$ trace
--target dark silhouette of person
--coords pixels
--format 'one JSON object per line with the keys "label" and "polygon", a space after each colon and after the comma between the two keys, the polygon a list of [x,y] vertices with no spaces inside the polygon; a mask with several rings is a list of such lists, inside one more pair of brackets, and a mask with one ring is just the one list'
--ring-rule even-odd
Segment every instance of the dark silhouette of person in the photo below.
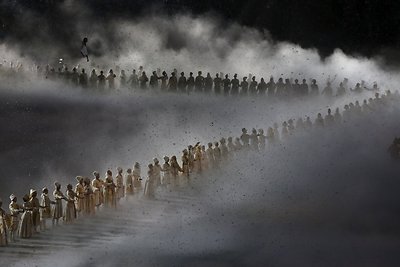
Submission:
{"label": "dark silhouette of person", "polygon": [[299,83],[299,80],[297,79],[295,79],[295,83],[292,86],[293,94],[291,95],[297,96],[301,96],[302,94],[301,87]]}
{"label": "dark silhouette of person", "polygon": [[140,88],[143,89],[147,89],[147,83],[149,80],[147,76],[145,71],[142,70],[141,73],[141,75],[139,79]]}
{"label": "dark silhouette of person", "polygon": [[225,96],[229,95],[231,83],[230,78],[229,80],[229,75],[227,74],[226,73],[225,78],[223,81],[224,90],[224,94]]}
{"label": "dark silhouette of person", "polygon": [[301,94],[303,96],[307,96],[309,93],[309,87],[306,81],[306,79],[303,79],[302,82],[301,86],[300,84]]}
{"label": "dark silhouette of person", "polygon": [[221,93],[221,87],[222,79],[220,78],[218,73],[217,73],[214,79],[214,93],[218,95]]}
{"label": "dark silhouette of person", "polygon": [[85,74],[85,69],[82,69],[81,74],[79,76],[79,83],[81,87],[86,88],[87,88],[88,84],[88,78],[86,72]]}
{"label": "dark silhouette of person", "polygon": [[152,89],[158,89],[158,78],[159,78],[156,71],[153,71],[151,77],[150,76],[150,80],[149,84]]}
{"label": "dark silhouette of person", "polygon": [[241,90],[240,94],[244,96],[246,96],[248,93],[249,83],[247,81],[247,77],[243,77],[243,79],[240,85],[241,89]]}
{"label": "dark silhouette of person", "polygon": [[202,76],[202,72],[200,71],[199,70],[198,75],[195,79],[195,91],[198,92],[202,92],[204,87],[204,77]]}
{"label": "dark silhouette of person", "polygon": [[185,76],[184,72],[181,72],[181,75],[178,80],[178,87],[180,92],[184,93],[186,92],[187,80]]}
{"label": "dark silhouette of person", "polygon": [[340,96],[344,96],[346,93],[346,89],[343,84],[343,82],[340,82],[338,89],[337,87],[337,91],[336,95],[340,97]]}
{"label": "dark silhouette of person", "polygon": [[102,91],[103,90],[105,89],[106,80],[106,76],[105,76],[103,71],[100,71],[100,75],[98,77],[98,89]]}
{"label": "dark silhouette of person", "polygon": [[176,92],[177,90],[177,78],[174,71],[173,73],[172,71],[170,78],[169,77],[168,87],[170,92]]}
{"label": "dark silhouette of person", "polygon": [[276,93],[275,95],[279,97],[282,97],[284,93],[285,89],[285,84],[283,82],[283,78],[279,78],[277,83],[276,84]]}
{"label": "dark silhouette of person", "polygon": [[256,95],[257,91],[257,87],[258,83],[255,79],[257,78],[254,76],[253,75],[252,80],[250,83],[249,90],[249,94],[252,95]]}
{"label": "dark silhouette of person", "polygon": [[258,95],[263,96],[265,96],[267,84],[265,82],[264,78],[261,78],[260,82],[257,87]]}
{"label": "dark silhouette of person", "polygon": [[326,86],[321,93],[321,94],[326,96],[327,97],[332,97],[333,93],[332,86],[331,88],[331,83],[328,81]]}
{"label": "dark silhouette of person", "polygon": [[318,95],[319,95],[319,87],[318,87],[316,79],[312,79],[311,88],[310,94],[315,96]]}
{"label": "dark silhouette of person", "polygon": [[212,77],[211,77],[210,73],[207,73],[207,75],[204,82],[204,92],[206,93],[210,93],[212,91],[213,81]]}
{"label": "dark silhouette of person", "polygon": [[165,70],[164,72],[163,70],[162,75],[162,76],[158,78],[161,80],[161,90],[165,91],[166,89],[167,91],[168,76]]}
{"label": "dark silhouette of person", "polygon": [[234,78],[231,81],[231,95],[235,95],[234,96],[238,95],[239,91],[240,82],[237,78],[238,75],[236,74],[234,74]]}
{"label": "dark silhouette of person", "polygon": [[283,88],[282,97],[286,97],[290,96],[294,94],[293,86],[290,80],[290,79],[286,78],[288,79],[285,79],[285,84]]}
{"label": "dark silhouette of person", "polygon": [[274,79],[272,76],[266,86],[267,94],[269,97],[273,97],[275,95],[275,91],[276,85],[274,81]]}
{"label": "dark silhouette of person", "polygon": [[78,75],[77,69],[78,68],[74,67],[71,75],[71,79],[72,83],[74,86],[78,86],[79,82],[79,73]]}
{"label": "dark silhouette of person", "polygon": [[187,80],[187,90],[188,92],[192,92],[195,84],[195,80],[193,76],[193,72],[190,72],[189,77]]}

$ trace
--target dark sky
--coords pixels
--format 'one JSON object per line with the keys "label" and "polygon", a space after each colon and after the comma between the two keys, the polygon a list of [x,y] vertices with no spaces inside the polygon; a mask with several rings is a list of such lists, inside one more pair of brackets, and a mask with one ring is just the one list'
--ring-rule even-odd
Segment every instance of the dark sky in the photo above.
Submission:
{"label": "dark sky", "polygon": [[[134,1],[122,0],[89,0],[84,2],[92,12],[94,16],[104,21],[117,17],[134,18],[148,14],[189,12],[195,14],[212,13],[226,19],[227,23],[233,21],[261,29],[268,29],[275,40],[293,42],[305,47],[316,47],[323,56],[327,56],[336,48],[340,48],[350,54],[370,55],[385,54],[387,58],[396,61],[395,51],[398,47],[400,42],[400,1],[358,0],[249,0],[245,1],[223,0],[205,0],[201,1],[189,0],[138,0]],[[11,37],[15,40],[28,41],[31,33],[36,31],[38,24],[25,21],[21,24],[19,18],[28,11],[44,20],[41,22],[52,26],[50,30],[54,37],[54,41],[63,40],[62,36],[74,31],[74,18],[61,12],[58,7],[63,0],[34,1],[28,0],[1,0],[0,17],[2,28],[0,39]]]}

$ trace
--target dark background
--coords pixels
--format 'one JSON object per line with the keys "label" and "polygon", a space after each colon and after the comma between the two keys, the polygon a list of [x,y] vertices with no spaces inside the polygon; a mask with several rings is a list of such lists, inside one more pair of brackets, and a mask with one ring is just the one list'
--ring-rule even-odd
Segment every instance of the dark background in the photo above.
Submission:
{"label": "dark background", "polygon": [[[300,1],[288,0],[250,0],[246,1],[220,0],[187,1],[177,0],[142,0],[134,1],[122,0],[116,1],[106,0],[79,1],[90,10],[90,15],[106,25],[107,21],[116,17],[133,18],[151,14],[163,14],[172,15],[178,13],[191,13],[195,15],[210,13],[219,17],[227,23],[234,22],[244,25],[268,30],[275,41],[291,41],[306,48],[315,47],[323,57],[330,55],[335,48],[341,48],[345,53],[354,55],[373,56],[380,55],[390,64],[395,65],[400,61],[400,57],[396,51],[399,45],[400,1],[358,0],[304,0]],[[75,30],[76,22],[73,14],[67,14],[60,8],[65,1],[2,0],[0,6],[0,17],[2,29],[0,37],[1,41],[27,42],[34,37],[38,30],[49,32],[53,38],[52,42],[61,46],[66,46],[65,39],[77,34]],[[35,18],[33,22],[19,19],[28,12]]]}

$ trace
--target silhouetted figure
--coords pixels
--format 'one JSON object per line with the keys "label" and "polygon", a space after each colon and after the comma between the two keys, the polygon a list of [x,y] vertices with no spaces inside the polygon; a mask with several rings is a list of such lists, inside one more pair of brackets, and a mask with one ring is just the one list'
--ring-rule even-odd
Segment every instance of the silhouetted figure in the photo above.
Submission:
{"label": "silhouetted figure", "polygon": [[249,147],[249,143],[250,137],[247,133],[247,129],[246,128],[242,128],[242,134],[240,138],[240,139],[242,142],[244,147],[247,148]]}
{"label": "silhouetted figure", "polygon": [[166,91],[168,88],[168,76],[165,70],[164,72],[163,70],[162,75],[162,76],[158,78],[161,80],[161,89],[162,91]]}
{"label": "silhouetted figure", "polygon": [[333,93],[332,86],[331,88],[331,83],[328,81],[326,86],[321,93],[323,95],[327,97],[332,97]]}
{"label": "silhouetted figure", "polygon": [[324,120],[327,127],[328,126],[332,126],[334,123],[334,117],[331,113],[331,109],[329,107],[328,112],[328,114],[326,115]]}
{"label": "silhouetted figure", "polygon": [[343,84],[343,83],[342,81],[337,89],[337,94],[336,94],[338,97],[343,96],[346,94],[346,89]]}
{"label": "silhouetted figure", "polygon": [[90,76],[89,81],[89,86],[92,88],[97,88],[97,84],[98,76],[95,69],[93,69]]}
{"label": "silhouetted figure", "polygon": [[178,83],[178,87],[180,92],[185,93],[186,91],[187,80],[184,74],[184,72],[181,72],[181,76],[179,78]]}
{"label": "silhouetted figure", "polygon": [[204,81],[204,92],[206,93],[210,93],[212,91],[213,81],[212,77],[211,77],[210,73],[207,73],[207,75]]}
{"label": "silhouetted figure", "polygon": [[253,96],[256,95],[258,82],[255,80],[256,78],[257,77],[253,76],[249,86],[249,94]]}
{"label": "silhouetted figure", "polygon": [[234,78],[231,81],[231,95],[238,95],[239,91],[239,85],[240,87],[239,83],[240,83],[238,79],[237,78],[237,74],[234,74]]}
{"label": "silhouetted figure", "polygon": [[202,76],[202,72],[200,71],[199,70],[198,75],[195,79],[195,91],[198,92],[202,92],[204,87],[204,77]]}
{"label": "silhouetted figure", "polygon": [[[292,86],[292,91],[293,91],[292,95],[298,97],[302,95],[301,88],[300,84],[299,83],[298,79],[295,79],[295,81],[293,85]],[[287,90],[288,92],[290,91],[288,90]]]}
{"label": "silhouetted figure", "polygon": [[310,94],[315,96],[318,95],[319,95],[319,88],[315,79],[312,79]]}
{"label": "silhouetted figure", "polygon": [[282,95],[283,97],[294,96],[297,92],[292,84],[290,80],[291,79],[285,79],[285,84],[284,89]]}
{"label": "silhouetted figure", "polygon": [[81,87],[86,88],[87,88],[88,84],[88,78],[86,72],[85,74],[85,69],[82,69],[81,73],[79,77],[79,83]]}
{"label": "silhouetted figure", "polygon": [[87,47],[88,38],[86,37],[85,37],[82,42],[81,51],[80,49],[81,54],[85,59],[86,57],[87,62],[89,62],[88,52]]}
{"label": "silhouetted figure", "polygon": [[147,87],[147,83],[149,80],[145,72],[146,71],[142,71],[142,74],[139,79],[140,88],[142,89],[146,89]]}
{"label": "silhouetted figure", "polygon": [[127,82],[129,85],[130,83],[130,88],[132,89],[137,88],[138,84],[139,81],[138,76],[135,69],[133,69],[132,73],[129,78]]}
{"label": "silhouetted figure", "polygon": [[215,78],[214,79],[214,93],[218,95],[221,93],[221,89],[222,79],[220,78],[218,73],[217,73]]}
{"label": "silhouetted figure", "polygon": [[303,96],[307,96],[309,93],[309,87],[306,81],[306,79],[303,79],[302,82],[301,86],[300,84],[301,94]]}
{"label": "silhouetted figure", "polygon": [[77,71],[77,69],[78,68],[74,67],[71,75],[71,79],[72,85],[77,86],[78,86],[79,82],[79,75]]}
{"label": "silhouetted figure", "polygon": [[285,89],[285,85],[283,81],[283,78],[279,78],[277,83],[276,84],[276,91],[275,95],[278,97],[282,97],[284,94]]}
{"label": "silhouetted figure", "polygon": [[175,72],[172,72],[170,77],[169,80],[168,84],[168,88],[170,92],[177,92],[177,78],[175,74]]}
{"label": "silhouetted figure", "polygon": [[266,86],[267,88],[267,94],[269,97],[273,97],[275,95],[275,91],[276,85],[274,81],[274,79],[272,76]]}
{"label": "silhouetted figure", "polygon": [[100,71],[100,75],[98,77],[98,89],[102,91],[105,89],[106,78],[103,71]]}
{"label": "silhouetted figure", "polygon": [[357,83],[354,89],[349,88],[351,89],[349,90],[357,93],[361,93],[363,90],[363,88],[362,88],[360,83]]}
{"label": "silhouetted figure", "polygon": [[229,95],[230,90],[231,82],[229,78],[229,75],[227,74],[226,73],[225,78],[222,82],[223,82],[224,90],[224,94],[225,96]]}
{"label": "silhouetted figure", "polygon": [[125,71],[126,70],[121,70],[120,75],[120,88],[125,88],[127,83],[127,77]]}
{"label": "silhouetted figure", "polygon": [[194,73],[190,72],[189,77],[187,80],[187,90],[188,92],[192,92],[195,84],[195,80],[193,76],[193,74]]}
{"label": "silhouetted figure", "polygon": [[258,94],[261,96],[264,96],[267,88],[267,84],[265,82],[264,78],[261,78],[260,82],[257,87]]}
{"label": "silhouetted figure", "polygon": [[324,120],[321,113],[318,113],[317,117],[315,121],[315,124],[314,125],[318,128],[322,128],[324,125]]}
{"label": "silhouetted figure", "polygon": [[116,76],[113,71],[114,70],[110,69],[109,73],[106,79],[107,80],[109,85],[109,89],[115,89],[115,80]]}
{"label": "silhouetted figure", "polygon": [[149,85],[151,89],[158,89],[158,79],[159,79],[157,75],[156,71],[153,71],[151,76],[150,79]]}
{"label": "silhouetted figure", "polygon": [[240,85],[241,88],[240,95],[245,96],[248,94],[249,83],[247,81],[247,77],[243,77],[243,79]]}

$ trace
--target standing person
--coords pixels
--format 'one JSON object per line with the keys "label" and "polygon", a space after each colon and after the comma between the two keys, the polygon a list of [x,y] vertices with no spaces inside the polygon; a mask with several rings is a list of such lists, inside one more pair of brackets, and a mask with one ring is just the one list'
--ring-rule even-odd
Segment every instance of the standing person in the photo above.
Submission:
{"label": "standing person", "polygon": [[182,168],[178,164],[176,156],[172,156],[171,159],[171,176],[172,180],[171,183],[173,186],[177,186],[178,184],[179,172],[183,172]]}
{"label": "standing person", "polygon": [[85,177],[84,180],[84,210],[86,215],[91,215],[95,214],[95,206],[93,189],[92,188],[90,179],[87,177]]}
{"label": "standing person", "polygon": [[318,87],[316,79],[312,79],[310,89],[311,87],[310,94],[315,96],[319,95],[319,87]]}
{"label": "standing person", "polygon": [[206,151],[208,166],[209,168],[213,168],[215,164],[214,162],[215,162],[213,150],[212,146],[213,146],[211,142],[209,144],[208,142],[208,147]]}
{"label": "standing person", "polygon": [[180,92],[185,93],[186,91],[187,80],[185,76],[184,72],[181,72],[181,75],[178,81],[178,87]]}
{"label": "standing person", "polygon": [[189,77],[187,80],[187,91],[188,93],[192,92],[195,84],[195,80],[193,76],[193,72],[190,72]]}
{"label": "standing person", "polygon": [[149,80],[144,70],[142,73],[142,74],[139,79],[140,88],[142,89],[146,89],[147,87],[147,83]]}
{"label": "standing person", "polygon": [[274,79],[272,76],[266,86],[267,88],[267,93],[268,97],[273,97],[275,94],[275,89],[276,85],[275,84]]}
{"label": "standing person", "polygon": [[95,89],[97,88],[97,83],[98,77],[95,69],[93,69],[89,78],[89,84],[90,88]]}
{"label": "standing person", "polygon": [[151,77],[150,75],[150,80],[149,84],[152,89],[158,89],[158,81],[159,77],[157,76],[157,72],[155,71],[153,71]]}
{"label": "standing person", "polygon": [[200,71],[198,71],[198,75],[195,79],[194,83],[195,87],[195,91],[198,92],[203,92],[204,84],[204,77],[202,76],[202,72]]}
{"label": "standing person", "polygon": [[145,197],[153,199],[155,196],[155,179],[153,171],[153,165],[149,163],[148,168],[149,168],[148,173],[148,177],[146,180],[144,191],[144,195]]}
{"label": "standing person", "polygon": [[256,76],[254,76],[253,75],[252,80],[250,83],[249,90],[249,94],[254,96],[254,94],[255,96],[257,92],[257,88],[258,82],[254,79],[256,79]]}
{"label": "standing person", "polygon": [[66,192],[65,194],[67,203],[65,211],[64,219],[66,224],[72,223],[76,218],[76,213],[75,200],[77,196],[77,194],[73,191],[73,187],[70,183],[69,185],[68,183]]}
{"label": "standing person", "polygon": [[189,165],[189,153],[187,149],[184,149],[183,152],[183,154],[181,158],[182,162],[182,166],[183,174],[187,177],[185,178],[189,178],[189,171],[190,173]]}
{"label": "standing person", "polygon": [[176,72],[172,72],[168,82],[168,88],[170,92],[176,92],[177,90],[177,79],[175,73]]}
{"label": "standing person", "polygon": [[125,71],[126,70],[121,70],[120,77],[120,88],[125,88],[127,83],[127,77]]}
{"label": "standing person", "polygon": [[29,199],[30,205],[32,208],[32,222],[33,232],[36,233],[37,233],[38,230],[37,229],[40,225],[40,215],[39,211],[40,209],[40,205],[39,201],[37,197],[37,191],[33,189],[30,189]]}
{"label": "standing person", "polygon": [[76,210],[79,215],[84,212],[84,191],[84,187],[83,182],[84,178],[81,176],[77,176],[76,179],[78,182],[75,187],[76,199]]}
{"label": "standing person", "polygon": [[142,187],[141,168],[139,163],[137,162],[135,162],[132,174],[133,174],[133,179],[134,177],[133,183],[134,187],[134,191],[138,192],[140,191]]}
{"label": "standing person", "polygon": [[100,71],[100,75],[98,77],[98,88],[100,91],[104,91],[105,87],[106,80],[106,76],[105,76],[103,71]]}
{"label": "standing person", "polygon": [[130,87],[131,89],[135,89],[137,86],[139,81],[138,76],[135,69],[133,69],[132,73],[127,81],[128,84],[130,84]]}
{"label": "standing person", "polygon": [[100,179],[100,175],[99,172],[95,171],[93,173],[94,178],[92,181],[93,191],[94,199],[94,203],[95,207],[99,208],[104,202],[104,192],[103,187],[104,183],[103,180]]}
{"label": "standing person", "polygon": [[246,96],[248,92],[248,89],[249,85],[247,81],[247,77],[245,77],[247,76],[243,77],[243,79],[240,85],[241,88],[240,95]]}
{"label": "standing person", "polygon": [[154,178],[155,182],[155,186],[160,186],[161,184],[161,173],[162,169],[157,158],[154,158],[153,161],[154,161],[153,170]]}
{"label": "standing person", "polygon": [[79,83],[82,88],[87,88],[88,84],[88,77],[85,71],[85,69],[83,69],[82,68],[81,73],[79,76]]}
{"label": "standing person", "polygon": [[162,76],[158,78],[161,80],[161,89],[162,91],[166,91],[168,87],[167,88],[168,80],[168,76],[166,72],[164,71],[162,72]]}
{"label": "standing person", "polygon": [[207,75],[204,81],[204,92],[208,94],[211,93],[213,84],[213,80],[210,74],[211,73],[207,73]]}
{"label": "standing person", "polygon": [[115,190],[116,186],[113,180],[112,174],[111,170],[107,170],[106,174],[106,178],[104,179],[105,195],[104,199],[104,203],[106,207],[111,207],[116,208],[116,201]]}
{"label": "standing person", "polygon": [[21,217],[21,221],[18,228],[18,233],[20,238],[30,238],[32,235],[32,227],[33,229],[32,220],[32,207],[30,202],[29,201],[29,195],[26,194],[23,198],[24,203],[23,206],[23,213]]}
{"label": "standing person", "polygon": [[117,173],[118,173],[115,178],[116,184],[116,200],[118,201],[122,198],[124,197],[125,190],[123,180],[123,169],[120,167],[117,168]]}
{"label": "standing person", "polygon": [[2,205],[3,203],[1,199],[0,200],[0,247],[9,245],[8,244],[7,232],[6,221],[6,212],[2,209]]}
{"label": "standing person", "polygon": [[53,193],[55,204],[53,214],[53,225],[56,224],[58,225],[59,221],[59,219],[63,217],[63,209],[62,200],[64,200],[66,199],[64,195],[61,191],[61,184],[60,184],[57,182],[55,182],[55,189]]}
{"label": "standing person", "polygon": [[231,81],[231,95],[238,95],[239,91],[239,88],[240,84],[239,79],[237,79],[238,74],[234,74],[234,77]]}
{"label": "standing person", "polygon": [[127,173],[125,177],[126,194],[128,196],[129,196],[134,194],[133,177],[132,173],[132,169],[130,168],[128,168],[127,171]]}
{"label": "standing person", "polygon": [[218,73],[217,73],[214,79],[214,93],[218,95],[221,93],[221,87],[222,79],[220,78]]}
{"label": "standing person", "polygon": [[20,219],[19,215],[22,211],[23,212],[22,206],[17,203],[17,197],[13,194],[10,195],[10,200],[9,209],[11,216],[11,223],[9,231],[10,231],[10,241],[11,241],[15,242],[15,238],[17,235],[18,228]]}
{"label": "standing person", "polygon": [[163,179],[162,184],[169,186],[171,181],[171,167],[169,163],[169,158],[168,156],[164,156],[164,163],[161,170],[163,171]]}
{"label": "standing person", "polygon": [[55,204],[55,202],[50,200],[50,199],[48,195],[48,190],[45,186],[42,190],[40,206],[41,206],[40,213],[40,229],[42,230],[46,229],[46,220],[51,218],[51,204]]}
{"label": "standing person", "polygon": [[86,58],[87,62],[89,62],[88,52],[87,47],[88,38],[86,36],[84,39],[83,37],[80,53],[81,51],[81,55],[85,58]]}
{"label": "standing person", "polygon": [[116,76],[113,71],[114,70],[110,69],[109,73],[106,79],[108,81],[109,85],[109,89],[115,89],[115,80]]}
{"label": "standing person", "polygon": [[225,96],[229,95],[231,83],[230,79],[227,77],[229,77],[227,73],[225,76],[225,79],[222,81],[224,89],[224,94]]}

